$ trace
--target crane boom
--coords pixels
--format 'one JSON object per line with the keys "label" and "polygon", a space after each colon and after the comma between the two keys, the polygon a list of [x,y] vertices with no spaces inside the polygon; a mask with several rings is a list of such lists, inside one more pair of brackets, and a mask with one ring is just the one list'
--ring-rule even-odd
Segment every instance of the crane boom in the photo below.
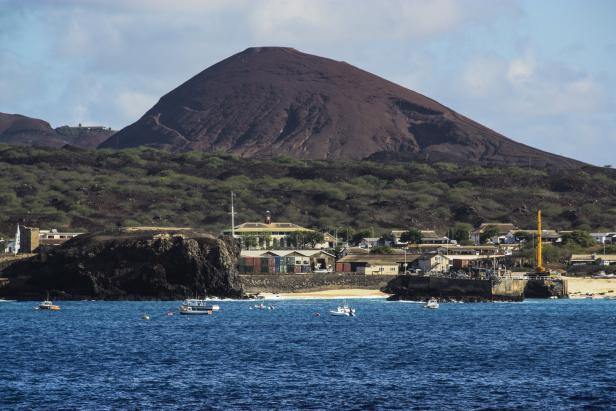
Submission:
{"label": "crane boom", "polygon": [[543,265],[542,250],[542,237],[541,214],[541,209],[538,209],[537,216],[537,242],[536,265],[536,272],[544,272],[545,269]]}

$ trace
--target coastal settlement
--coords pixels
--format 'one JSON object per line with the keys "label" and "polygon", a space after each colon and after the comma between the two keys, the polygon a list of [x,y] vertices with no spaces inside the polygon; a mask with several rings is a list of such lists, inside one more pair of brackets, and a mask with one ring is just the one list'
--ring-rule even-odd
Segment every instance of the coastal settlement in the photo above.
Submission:
{"label": "coastal settlement", "polygon": [[[289,222],[275,222],[267,211],[263,221],[241,223],[223,231],[221,235],[234,237],[242,246],[237,268],[246,291],[253,294],[315,291],[342,288],[376,289],[400,295],[401,288],[411,298],[423,298],[432,295],[455,298],[517,299],[526,296],[616,297],[616,232],[586,232],[548,229],[519,228],[510,223],[486,222],[474,228],[461,226],[444,233],[426,229],[393,229],[376,235],[367,231],[351,233],[347,230],[318,231]],[[0,286],[7,280],[2,278],[1,270],[15,261],[44,253],[83,233],[77,232],[64,232],[53,229],[46,230],[19,224],[14,237],[0,242]],[[152,227],[135,227],[131,230],[152,230]],[[569,284],[562,280],[576,277]]]}

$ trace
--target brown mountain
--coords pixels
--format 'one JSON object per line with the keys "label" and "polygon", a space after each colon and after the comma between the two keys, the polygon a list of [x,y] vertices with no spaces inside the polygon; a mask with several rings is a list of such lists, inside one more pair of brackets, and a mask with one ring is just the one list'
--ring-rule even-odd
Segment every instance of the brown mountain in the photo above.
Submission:
{"label": "brown mountain", "polygon": [[67,145],[71,145],[83,148],[95,148],[113,134],[113,131],[103,127],[74,127],[64,126],[54,129],[46,121],[17,114],[10,114],[0,113],[0,143],[23,145],[57,147],[61,147]]}
{"label": "brown mountain", "polygon": [[511,140],[463,116],[427,97],[343,62],[306,54],[290,48],[265,47],[248,49],[208,68],[166,95],[137,122],[121,130],[99,147],[122,148],[146,145],[181,150],[223,151],[246,157],[265,157],[285,155],[303,159],[391,159],[396,160],[421,159],[465,162],[522,164],[545,165],[561,168],[576,167],[583,163],[538,150]]}

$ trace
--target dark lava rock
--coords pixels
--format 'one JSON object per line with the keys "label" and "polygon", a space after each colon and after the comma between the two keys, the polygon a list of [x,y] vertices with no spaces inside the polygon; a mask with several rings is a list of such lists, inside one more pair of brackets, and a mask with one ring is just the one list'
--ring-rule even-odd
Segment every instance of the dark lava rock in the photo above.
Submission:
{"label": "dark lava rock", "polygon": [[420,160],[488,164],[528,165],[530,160],[534,166],[559,169],[581,167],[580,162],[538,150],[507,138],[429,98],[346,63],[303,53],[291,48],[273,47],[248,48],[208,68],[165,95],[136,122],[118,132],[99,146],[105,148],[125,148],[143,146],[168,148],[177,151],[191,150],[232,153],[244,157],[270,157],[283,155],[303,159],[355,160],[369,158],[381,161],[405,161]]}
{"label": "dark lava rock", "polygon": [[158,299],[165,300],[180,299],[197,294],[241,299],[244,295],[236,267],[240,249],[239,243],[231,238],[217,238],[207,233],[158,231],[106,232],[83,235],[69,241],[63,245],[31,259],[16,263],[4,270],[3,276],[9,278],[9,285],[0,289],[0,296],[22,299],[39,299],[47,293],[63,299],[106,299],[111,300],[134,299]]}
{"label": "dark lava rock", "polygon": [[557,297],[561,297],[565,296],[563,281],[559,280],[532,280],[532,279],[527,282],[524,292],[524,296],[527,298],[548,298],[553,296]]}

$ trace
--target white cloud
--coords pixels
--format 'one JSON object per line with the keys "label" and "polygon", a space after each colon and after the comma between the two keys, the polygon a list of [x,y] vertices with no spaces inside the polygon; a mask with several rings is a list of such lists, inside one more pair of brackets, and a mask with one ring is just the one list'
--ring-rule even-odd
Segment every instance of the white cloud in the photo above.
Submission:
{"label": "white cloud", "polygon": [[126,91],[121,91],[117,98],[117,105],[124,117],[129,121],[133,121],[139,118],[150,108],[157,102],[158,98],[157,96],[150,95],[137,91],[130,90]]}
{"label": "white cloud", "polygon": [[[506,108],[511,114],[535,117],[561,115],[575,113],[590,113],[608,108],[608,97],[605,84],[601,84],[601,80],[588,73],[576,70],[563,64],[536,61],[533,51],[527,51],[520,55],[509,59],[494,54],[472,58],[467,62],[457,85],[458,91],[472,98],[480,99],[485,105],[486,101],[499,101],[500,109]],[[486,110],[490,110],[490,106],[486,105]]]}
{"label": "white cloud", "polygon": [[492,24],[496,17],[503,16],[514,18],[519,14],[517,6],[511,2],[480,0],[469,1],[461,0],[389,0],[374,2],[345,0],[331,1],[298,0],[294,1],[274,0],[265,0],[256,3],[250,14],[255,36],[259,39],[267,40],[276,39],[296,39],[319,43],[343,40],[357,41],[367,39],[417,40],[433,38],[452,33],[471,23],[479,26]]}
{"label": "white cloud", "polygon": [[526,55],[514,59],[509,62],[507,73],[507,77],[508,81],[512,84],[518,84],[523,83],[531,79],[534,73],[535,69],[535,60],[531,53],[527,53]]}

